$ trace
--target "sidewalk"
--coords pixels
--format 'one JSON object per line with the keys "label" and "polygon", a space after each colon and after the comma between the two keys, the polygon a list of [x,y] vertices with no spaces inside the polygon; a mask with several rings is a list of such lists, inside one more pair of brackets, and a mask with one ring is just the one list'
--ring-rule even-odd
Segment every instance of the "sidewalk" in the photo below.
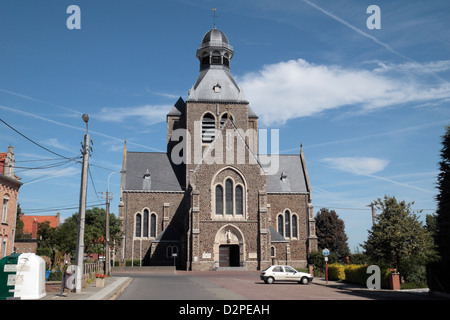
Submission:
{"label": "sidewalk", "polygon": [[93,284],[91,284],[82,289],[80,293],[69,292],[66,290],[61,297],[61,292],[48,292],[45,297],[39,300],[57,300],[61,301],[76,300],[113,300],[117,298],[133,279],[129,277],[106,277],[105,280],[105,286],[102,288],[98,288]]}
{"label": "sidewalk", "polygon": [[430,296],[430,292],[428,288],[408,289],[397,290],[385,289],[368,289],[367,287],[357,284],[350,283],[339,281],[330,281],[326,282],[325,278],[314,278],[313,283],[319,285],[330,287],[338,289],[363,292],[366,291],[368,292],[386,296],[393,296],[391,297],[397,296],[401,294],[413,294],[419,296]]}

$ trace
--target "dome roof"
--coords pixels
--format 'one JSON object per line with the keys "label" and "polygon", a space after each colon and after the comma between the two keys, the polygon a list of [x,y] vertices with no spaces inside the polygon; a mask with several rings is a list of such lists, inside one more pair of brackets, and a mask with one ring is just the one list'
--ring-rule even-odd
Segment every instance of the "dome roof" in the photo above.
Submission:
{"label": "dome roof", "polygon": [[224,33],[219,30],[214,26],[214,28],[208,31],[204,36],[202,42],[202,44],[206,44],[210,42],[219,42],[227,44],[229,44],[228,39]]}
{"label": "dome roof", "polygon": [[221,47],[226,48],[232,51],[233,49],[231,45],[229,43],[228,39],[224,33],[219,30],[214,26],[215,27],[204,34],[201,45],[200,44],[199,49],[201,49],[209,47]]}

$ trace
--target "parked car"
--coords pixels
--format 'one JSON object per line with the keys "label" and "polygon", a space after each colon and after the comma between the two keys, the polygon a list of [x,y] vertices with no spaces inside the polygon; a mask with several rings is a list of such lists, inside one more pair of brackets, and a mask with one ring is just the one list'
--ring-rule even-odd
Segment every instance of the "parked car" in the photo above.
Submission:
{"label": "parked car", "polygon": [[308,284],[313,281],[313,277],[311,274],[298,271],[290,266],[282,265],[273,265],[261,272],[260,277],[265,283],[270,284],[276,281],[295,281],[302,284]]}

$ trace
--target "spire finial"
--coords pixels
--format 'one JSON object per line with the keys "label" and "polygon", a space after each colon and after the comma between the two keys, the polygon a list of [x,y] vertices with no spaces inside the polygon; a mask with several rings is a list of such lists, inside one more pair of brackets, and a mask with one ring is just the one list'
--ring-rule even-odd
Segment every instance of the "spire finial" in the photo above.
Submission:
{"label": "spire finial", "polygon": [[212,9],[213,13],[214,23],[214,27],[215,29],[216,21],[216,8],[214,8]]}

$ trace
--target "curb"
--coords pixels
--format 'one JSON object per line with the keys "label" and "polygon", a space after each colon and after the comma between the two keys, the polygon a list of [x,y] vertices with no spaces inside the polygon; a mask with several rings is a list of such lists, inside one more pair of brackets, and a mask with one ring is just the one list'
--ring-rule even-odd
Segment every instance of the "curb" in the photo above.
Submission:
{"label": "curb", "polygon": [[124,277],[119,279],[112,284],[108,286],[100,291],[90,296],[87,300],[113,300],[117,298],[129,284],[132,280],[133,279],[128,277]]}

